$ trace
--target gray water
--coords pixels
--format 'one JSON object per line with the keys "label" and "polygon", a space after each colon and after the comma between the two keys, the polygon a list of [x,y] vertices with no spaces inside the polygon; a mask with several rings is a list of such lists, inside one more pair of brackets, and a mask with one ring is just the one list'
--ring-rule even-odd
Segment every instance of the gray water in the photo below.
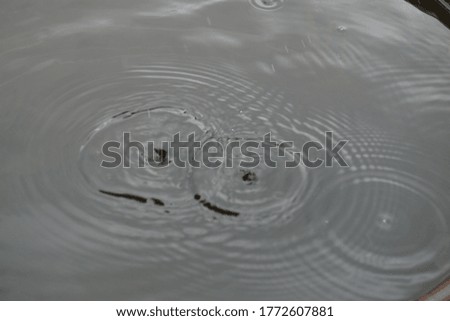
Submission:
{"label": "gray water", "polygon": [[[307,0],[107,1],[103,0],[2,0],[0,4],[0,174],[0,299],[149,299],[279,300],[416,299],[447,278],[450,272],[450,34],[443,24],[405,1]],[[119,136],[130,130],[135,137],[160,139],[179,132],[195,132],[201,139],[258,137],[270,131],[277,140],[293,141],[297,147],[310,140],[322,140],[324,131],[332,131],[337,138],[349,140],[342,152],[350,167],[255,169],[258,180],[249,185],[241,180],[239,169],[182,169],[171,166],[159,169],[106,169],[99,166],[101,145]],[[215,206],[240,215],[224,215],[198,202],[193,195],[199,195]],[[113,193],[138,196],[149,202],[141,202],[131,197],[115,197]]]}

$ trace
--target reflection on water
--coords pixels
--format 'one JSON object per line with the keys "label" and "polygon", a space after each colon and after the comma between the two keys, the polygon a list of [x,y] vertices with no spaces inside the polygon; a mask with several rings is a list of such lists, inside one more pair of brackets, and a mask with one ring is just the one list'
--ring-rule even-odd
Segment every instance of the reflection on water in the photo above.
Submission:
{"label": "reflection on water", "polygon": [[[205,0],[201,1],[51,1],[14,0],[1,2],[0,39],[1,182],[0,187],[0,299],[305,299],[416,299],[448,277],[450,270],[450,93],[450,32],[440,22],[402,0],[382,4],[352,0],[328,1]],[[250,170],[241,168],[180,168],[174,165],[162,143],[178,132],[185,139],[191,132],[204,143],[257,140],[269,131],[277,142],[292,141],[296,147],[310,141],[321,141],[325,132],[331,130],[336,138],[349,140],[342,153],[349,167],[292,168],[260,166]],[[139,157],[130,158],[131,168],[103,168],[101,149],[106,140],[120,140],[124,132],[130,132],[134,140],[156,142],[151,159],[166,166],[138,168]],[[446,3],[442,0],[421,6],[446,24]]]}

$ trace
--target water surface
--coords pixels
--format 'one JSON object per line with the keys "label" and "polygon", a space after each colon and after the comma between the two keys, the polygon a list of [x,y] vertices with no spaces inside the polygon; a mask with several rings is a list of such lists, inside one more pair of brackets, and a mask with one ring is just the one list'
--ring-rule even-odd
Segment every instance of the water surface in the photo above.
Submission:
{"label": "water surface", "polygon": [[[131,1],[15,0],[0,3],[0,110],[1,114],[0,249],[0,299],[102,299],[277,300],[416,299],[450,276],[450,32],[441,22],[404,1],[379,2],[348,0],[331,1],[277,0]],[[103,142],[119,138],[127,130],[137,139],[161,141],[179,131],[183,136],[193,132],[202,140],[249,140],[269,132],[279,141],[292,141],[297,147],[310,140],[321,141],[325,131],[333,131],[337,138],[349,140],[343,153],[349,167],[274,169],[261,166],[248,173],[239,168],[202,169],[158,168],[107,169],[99,167]],[[445,23],[445,11],[435,15]]]}

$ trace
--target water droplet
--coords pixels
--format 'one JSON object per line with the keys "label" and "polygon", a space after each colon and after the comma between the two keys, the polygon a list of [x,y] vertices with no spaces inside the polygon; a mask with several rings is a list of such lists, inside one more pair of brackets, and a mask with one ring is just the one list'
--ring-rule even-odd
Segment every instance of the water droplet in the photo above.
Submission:
{"label": "water droplet", "polygon": [[378,222],[377,224],[379,228],[386,231],[391,229],[393,225],[394,221],[394,218],[392,214],[388,213],[380,213],[378,217]]}
{"label": "water droplet", "polygon": [[250,3],[253,7],[264,10],[274,10],[278,9],[282,7],[284,3],[284,0],[249,0]]}

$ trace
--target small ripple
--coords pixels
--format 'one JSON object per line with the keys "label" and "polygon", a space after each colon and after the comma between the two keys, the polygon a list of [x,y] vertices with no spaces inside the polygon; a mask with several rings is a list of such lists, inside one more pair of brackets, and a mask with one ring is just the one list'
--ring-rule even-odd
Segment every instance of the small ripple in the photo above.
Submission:
{"label": "small ripple", "polygon": [[284,0],[249,0],[250,4],[254,7],[258,9],[267,10],[276,10],[281,8],[284,4]]}
{"label": "small ripple", "polygon": [[[196,194],[200,195],[209,204],[226,209],[233,213],[239,213],[239,220],[230,223],[237,224],[241,228],[247,227],[254,228],[260,225],[269,225],[286,224],[288,220],[300,214],[301,207],[306,202],[311,191],[310,180],[307,169],[300,165],[295,168],[287,168],[284,164],[288,161],[292,161],[297,157],[289,151],[285,151],[285,156],[271,155],[271,160],[279,165],[275,168],[263,162],[264,154],[259,148],[255,153],[259,160],[255,167],[246,168],[243,164],[249,161],[246,156],[235,150],[232,155],[225,155],[225,163],[215,169],[204,166],[192,172],[192,188]],[[241,146],[250,140],[239,138],[226,138],[222,146],[226,146],[230,142],[239,143]],[[251,142],[258,142],[256,139]],[[258,143],[263,144],[262,140]]]}

